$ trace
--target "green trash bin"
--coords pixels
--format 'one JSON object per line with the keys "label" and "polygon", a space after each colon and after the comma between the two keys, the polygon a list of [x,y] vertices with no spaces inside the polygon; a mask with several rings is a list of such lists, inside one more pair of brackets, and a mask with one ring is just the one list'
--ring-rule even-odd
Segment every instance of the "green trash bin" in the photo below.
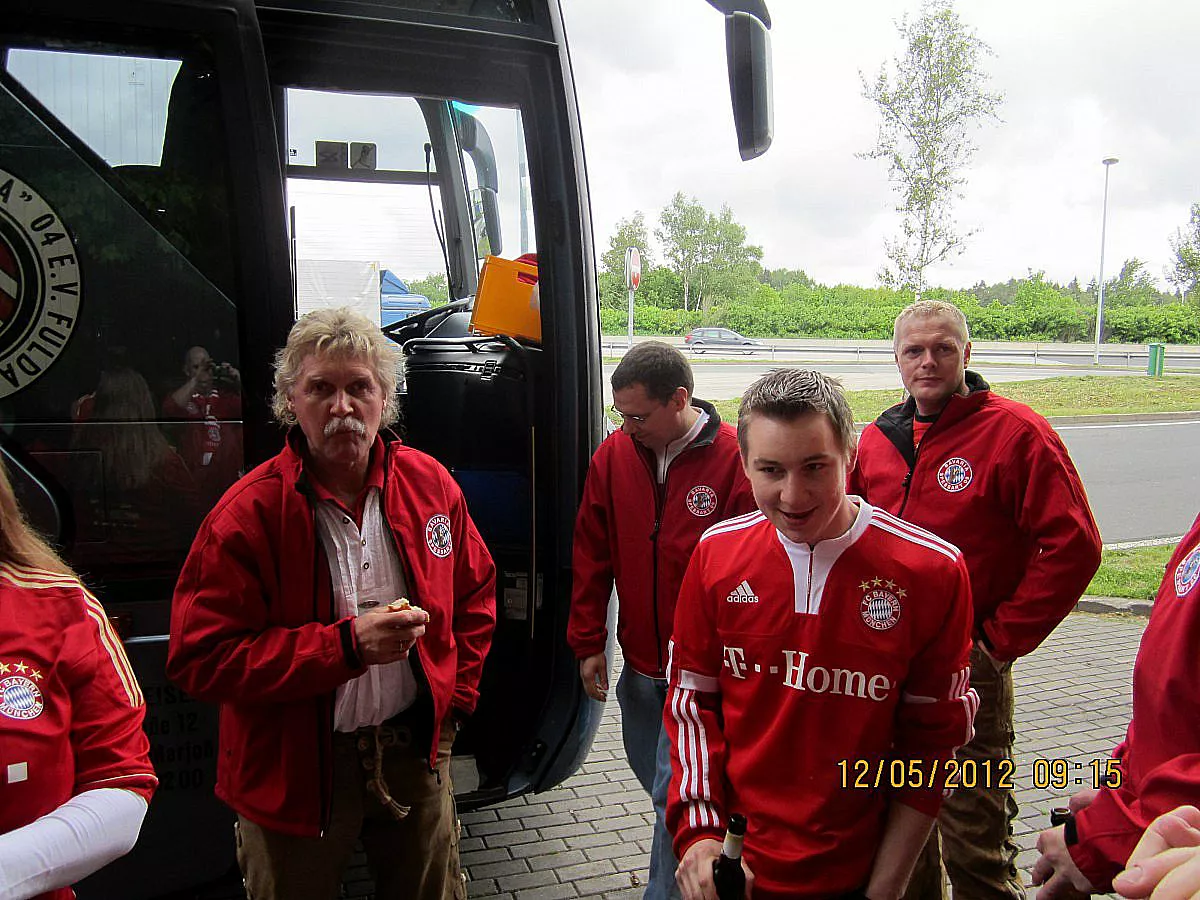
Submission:
{"label": "green trash bin", "polygon": [[1165,358],[1165,344],[1161,343],[1152,343],[1148,345],[1148,356],[1147,375],[1154,377],[1163,377]]}

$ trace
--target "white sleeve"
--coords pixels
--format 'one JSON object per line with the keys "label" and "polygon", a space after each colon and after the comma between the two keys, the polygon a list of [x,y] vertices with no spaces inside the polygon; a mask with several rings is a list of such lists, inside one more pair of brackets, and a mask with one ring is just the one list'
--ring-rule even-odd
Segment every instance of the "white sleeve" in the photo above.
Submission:
{"label": "white sleeve", "polygon": [[137,840],[148,806],[143,796],[121,788],[101,788],[84,792],[71,798],[55,810],[24,826],[0,835],[0,900],[25,900],[78,881],[131,850]]}

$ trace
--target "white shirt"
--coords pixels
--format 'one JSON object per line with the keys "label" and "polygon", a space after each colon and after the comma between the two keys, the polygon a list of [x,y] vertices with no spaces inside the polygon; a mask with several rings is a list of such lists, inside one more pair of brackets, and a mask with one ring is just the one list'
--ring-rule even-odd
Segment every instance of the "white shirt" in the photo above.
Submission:
{"label": "white shirt", "polygon": [[[399,556],[382,513],[379,488],[372,486],[367,491],[361,530],[355,520],[333,501],[323,500],[317,504],[317,531],[330,566],[336,614],[338,618],[358,615],[407,595],[407,589]],[[380,724],[411,705],[416,698],[417,686],[408,658],[387,664],[370,666],[364,674],[340,686],[335,693],[334,726],[336,731],[351,732],[360,727]]]}
{"label": "white shirt", "polygon": [[688,431],[682,437],[667,445],[665,449],[657,454],[657,477],[660,484],[665,483],[667,470],[674,459],[696,439],[709,419],[709,415],[706,411],[697,408],[699,413],[696,420]]}

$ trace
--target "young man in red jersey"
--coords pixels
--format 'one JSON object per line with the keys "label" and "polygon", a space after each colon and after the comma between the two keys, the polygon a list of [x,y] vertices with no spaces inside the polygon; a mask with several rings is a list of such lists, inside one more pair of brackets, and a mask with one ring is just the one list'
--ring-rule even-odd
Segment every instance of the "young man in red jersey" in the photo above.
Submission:
{"label": "young man in red jersey", "polygon": [[693,555],[677,602],[665,722],[672,739],[673,775],[668,798],[668,821],[681,861],[678,876],[685,900],[712,897],[712,868],[729,813],[740,812],[749,818],[743,858],[753,874],[754,900],[851,895],[881,900],[899,897],[938,812],[955,748],[969,739],[977,698],[969,688],[970,592],[966,566],[955,546],[845,494],[846,475],[856,459],[852,416],[839,384],[817,372],[787,369],[766,374],[744,394],[737,423],[741,458],[759,509],[708,529]]}
{"label": "young man in red jersey", "polygon": [[[850,491],[898,517],[929,530],[962,549],[970,573],[974,610],[971,684],[981,698],[974,739],[958,755],[978,766],[1011,765],[1014,735],[1012,661],[1033,651],[1073,608],[1099,566],[1101,542],[1082,484],[1064,445],[1047,421],[1024,404],[995,395],[977,374],[966,369],[972,352],[965,317],[954,305],[940,301],[918,301],[897,316],[894,333],[895,359],[909,399],[881,414],[861,435],[858,464],[850,478]],[[936,900],[945,893],[939,859],[943,859],[956,895],[981,900],[1008,900],[1024,897],[1011,825],[1018,809],[1009,782],[993,779],[948,798],[938,819],[941,848],[933,837],[913,877],[909,900]]]}

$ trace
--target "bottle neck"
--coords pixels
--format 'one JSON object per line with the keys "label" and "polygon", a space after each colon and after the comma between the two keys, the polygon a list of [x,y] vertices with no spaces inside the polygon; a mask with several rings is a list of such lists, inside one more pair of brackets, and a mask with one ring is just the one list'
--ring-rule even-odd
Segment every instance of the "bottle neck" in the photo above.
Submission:
{"label": "bottle neck", "polygon": [[724,841],[722,851],[722,855],[730,859],[736,860],[741,858],[743,847],[743,836],[737,835],[727,831]]}

